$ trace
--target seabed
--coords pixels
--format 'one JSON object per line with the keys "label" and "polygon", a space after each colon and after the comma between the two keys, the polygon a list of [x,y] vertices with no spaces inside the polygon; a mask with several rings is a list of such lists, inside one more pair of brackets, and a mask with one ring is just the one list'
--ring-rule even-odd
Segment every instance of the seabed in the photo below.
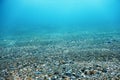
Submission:
{"label": "seabed", "polygon": [[120,32],[108,32],[94,33],[84,32],[82,33],[69,33],[62,34],[56,33],[52,34],[36,35],[13,36],[15,37],[11,36],[5,37],[0,39],[0,80],[120,80]]}

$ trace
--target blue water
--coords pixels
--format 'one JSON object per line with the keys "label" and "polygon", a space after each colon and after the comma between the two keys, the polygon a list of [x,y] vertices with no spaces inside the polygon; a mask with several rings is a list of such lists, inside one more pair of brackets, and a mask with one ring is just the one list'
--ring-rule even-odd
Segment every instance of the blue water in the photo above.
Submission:
{"label": "blue water", "polygon": [[120,29],[120,5],[119,7],[120,1],[118,0],[1,0],[0,3],[0,34],[3,35],[16,35],[35,34],[54,33],[63,33],[87,31],[90,32],[99,32],[104,31],[102,32],[108,31],[112,32],[115,31],[119,31]]}

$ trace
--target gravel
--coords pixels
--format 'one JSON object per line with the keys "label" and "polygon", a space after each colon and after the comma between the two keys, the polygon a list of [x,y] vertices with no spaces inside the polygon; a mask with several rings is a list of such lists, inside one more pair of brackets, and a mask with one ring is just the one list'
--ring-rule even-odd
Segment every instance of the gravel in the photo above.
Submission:
{"label": "gravel", "polygon": [[[69,34],[62,36],[61,35],[50,38],[46,38],[46,36],[44,36],[42,40],[39,36],[35,38],[19,40],[12,40],[12,44],[10,39],[6,40],[2,39],[0,42],[0,65],[1,63],[0,67],[0,80],[120,80],[120,37],[115,33],[110,34],[108,33],[102,33],[98,34],[77,34],[73,35]],[[6,45],[9,44],[11,45]]]}

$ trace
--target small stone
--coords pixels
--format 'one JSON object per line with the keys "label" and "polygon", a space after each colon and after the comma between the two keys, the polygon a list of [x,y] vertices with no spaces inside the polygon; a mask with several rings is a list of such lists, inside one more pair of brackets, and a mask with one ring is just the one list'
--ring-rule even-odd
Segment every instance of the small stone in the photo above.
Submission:
{"label": "small stone", "polygon": [[109,43],[113,43],[110,41],[106,42]]}
{"label": "small stone", "polygon": [[35,77],[37,79],[40,77]]}
{"label": "small stone", "polygon": [[27,77],[26,80],[33,80],[31,77]]}
{"label": "small stone", "polygon": [[112,71],[111,75],[115,75],[117,73],[113,72]]}
{"label": "small stone", "polygon": [[93,70],[91,71],[89,71],[90,76],[91,75],[93,75],[97,72]]}
{"label": "small stone", "polygon": [[74,73],[71,74],[74,76],[76,76],[76,74]]}
{"label": "small stone", "polygon": [[101,67],[101,66],[97,64],[97,65],[94,66],[96,67]]}
{"label": "small stone", "polygon": [[52,79],[51,77],[51,80],[55,80],[57,79],[53,77]]}
{"label": "small stone", "polygon": [[15,80],[21,80],[19,76],[15,76],[14,79]]}
{"label": "small stone", "polygon": [[34,74],[41,74],[41,72],[39,71],[35,71]]}
{"label": "small stone", "polygon": [[71,77],[73,75],[70,73],[65,73],[65,75]]}
{"label": "small stone", "polygon": [[58,76],[54,76],[55,80],[57,77]]}
{"label": "small stone", "polygon": [[63,67],[63,70],[67,69],[65,68],[67,67]]}
{"label": "small stone", "polygon": [[86,68],[84,67],[84,68],[80,70],[83,72],[84,72]]}
{"label": "small stone", "polygon": [[86,77],[84,73],[81,74],[82,77]]}
{"label": "small stone", "polygon": [[75,79],[76,77],[75,76],[71,76],[71,79]]}
{"label": "small stone", "polygon": [[52,77],[53,75],[52,74],[48,74],[48,77]]}
{"label": "small stone", "polygon": [[67,77],[65,76],[64,74],[62,77],[63,79]]}
{"label": "small stone", "polygon": [[63,59],[62,61],[61,59],[60,64],[66,64],[66,63]]}
{"label": "small stone", "polygon": [[85,70],[84,73],[85,75],[89,75],[90,74],[89,70]]}
{"label": "small stone", "polygon": [[55,73],[54,71],[54,75],[58,75],[60,73],[56,71]]}
{"label": "small stone", "polygon": [[103,68],[102,72],[106,73],[107,71],[107,69]]}
{"label": "small stone", "polygon": [[67,77],[63,80],[71,80],[69,79],[71,78]]}

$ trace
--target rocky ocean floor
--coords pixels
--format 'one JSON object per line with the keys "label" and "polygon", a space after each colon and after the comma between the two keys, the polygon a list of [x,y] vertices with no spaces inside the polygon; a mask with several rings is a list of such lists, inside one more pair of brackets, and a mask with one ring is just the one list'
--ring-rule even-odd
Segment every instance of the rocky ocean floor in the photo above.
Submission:
{"label": "rocky ocean floor", "polygon": [[55,34],[49,35],[51,34],[32,36],[23,36],[0,38],[0,80],[120,80],[120,33],[118,32],[110,32],[104,33],[106,32],[100,33],[92,33],[84,32],[86,33],[64,34]]}

